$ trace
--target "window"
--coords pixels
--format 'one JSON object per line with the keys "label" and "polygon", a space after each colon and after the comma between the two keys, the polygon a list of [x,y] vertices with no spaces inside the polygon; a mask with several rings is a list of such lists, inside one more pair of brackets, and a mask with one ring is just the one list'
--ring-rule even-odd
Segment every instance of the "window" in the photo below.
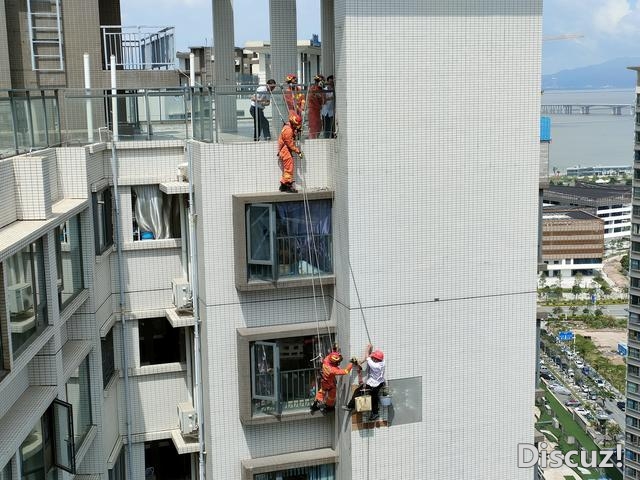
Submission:
{"label": "window", "polygon": [[186,357],[185,336],[183,328],[173,328],[169,322],[164,317],[156,318],[142,319],[138,320],[140,359],[140,365],[142,366],[186,361]]}
{"label": "window", "polygon": [[103,388],[106,388],[108,384],[115,372],[115,358],[114,351],[113,332],[113,328],[111,328],[105,337],[101,339],[102,368],[103,382]]}
{"label": "window", "polygon": [[3,269],[7,284],[6,299],[8,305],[13,355],[15,359],[31,343],[46,326],[46,316],[47,312],[46,303],[43,240],[39,239],[6,260]]}
{"label": "window", "polygon": [[89,361],[88,356],[74,372],[66,383],[66,392],[68,404],[72,404],[74,432],[74,444],[79,447],[84,440],[92,425],[92,416],[90,386]]}
{"label": "window", "polygon": [[630,270],[639,270],[640,272],[640,260],[636,259],[630,258]]}
{"label": "window", "polygon": [[628,381],[627,384],[627,391],[630,393],[638,394],[638,384]]}
{"label": "window", "polygon": [[113,468],[108,471],[108,480],[126,480],[126,467],[124,453],[126,449],[122,448],[114,465]]}
{"label": "window", "polygon": [[19,451],[22,475],[22,479],[33,480],[54,480],[59,477],[56,466],[71,473],[75,473],[75,451],[73,439],[73,426],[71,422],[71,405],[56,399],[37,423],[21,445]]}
{"label": "window", "polygon": [[334,464],[327,464],[321,465],[295,468],[274,472],[253,475],[253,480],[334,480]]}
{"label": "window", "polygon": [[331,192],[314,192],[315,196],[309,195],[309,202],[297,201],[272,201],[284,197],[277,195],[234,196],[234,229],[236,274],[236,285],[239,289],[268,288],[278,281],[298,286],[311,284],[314,277],[322,276],[332,280],[333,276],[332,206]]}
{"label": "window", "polygon": [[80,228],[80,220],[79,216],[75,216],[60,226],[56,229],[56,256],[58,283],[58,298],[61,311],[81,292],[84,286],[82,254]]}
{"label": "window", "polygon": [[112,204],[112,193],[110,188],[93,193],[93,212],[94,232],[95,254],[100,255],[113,245],[113,227]]}
{"label": "window", "polygon": [[144,458],[145,462],[145,479],[162,480],[191,480],[191,459],[190,455],[179,455],[174,446],[172,440],[161,440],[155,441],[145,442],[144,446],[145,450]]}
{"label": "window", "polygon": [[131,186],[132,197],[133,241],[180,238],[181,234],[180,223],[180,201],[173,195],[167,195],[160,190],[158,185]]}
{"label": "window", "polygon": [[0,472],[0,480],[11,480],[12,478],[12,471],[11,462],[10,460]]}
{"label": "window", "polygon": [[308,408],[313,400],[318,363],[314,363],[328,353],[331,348],[330,336],[334,329],[332,322],[327,326],[323,321],[319,337],[317,323],[310,322],[268,327],[242,328],[237,331],[237,352],[238,356],[240,417],[244,423],[268,423],[282,419],[284,414],[288,420],[305,419],[309,412]]}
{"label": "window", "polygon": [[286,410],[309,408],[313,397],[312,392],[315,388],[316,372],[313,359],[330,351],[331,343],[328,334],[320,337],[320,346],[317,336],[307,336],[264,341],[251,342],[251,374],[252,414],[280,414]]}

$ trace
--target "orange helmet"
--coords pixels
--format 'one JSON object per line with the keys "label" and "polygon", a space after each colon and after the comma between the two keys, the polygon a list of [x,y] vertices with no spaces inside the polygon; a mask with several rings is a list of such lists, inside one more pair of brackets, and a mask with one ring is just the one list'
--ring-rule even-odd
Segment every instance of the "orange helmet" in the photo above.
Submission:
{"label": "orange helmet", "polygon": [[342,355],[338,352],[334,351],[329,354],[329,360],[332,364],[337,365],[341,363],[343,359]]}
{"label": "orange helmet", "polygon": [[382,351],[380,350],[374,350],[370,355],[370,357],[378,361],[383,361],[384,359],[384,355]]}
{"label": "orange helmet", "polygon": [[297,83],[297,76],[294,74],[288,74],[285,78],[286,83]]}
{"label": "orange helmet", "polygon": [[289,122],[293,128],[298,129],[302,128],[302,118],[296,113],[291,113],[289,117]]}

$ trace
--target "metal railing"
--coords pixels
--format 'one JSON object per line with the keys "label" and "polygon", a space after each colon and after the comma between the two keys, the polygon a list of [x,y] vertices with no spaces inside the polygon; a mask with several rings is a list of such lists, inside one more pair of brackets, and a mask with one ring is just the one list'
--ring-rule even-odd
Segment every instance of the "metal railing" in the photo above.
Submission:
{"label": "metal railing", "polygon": [[132,26],[109,25],[100,27],[102,34],[104,67],[109,66],[111,54],[115,56],[117,66],[123,69],[128,70],[171,69],[175,64],[175,52],[174,27]]}
{"label": "metal railing", "polygon": [[0,158],[26,153],[31,151],[59,145],[61,141],[61,129],[58,90],[0,90]]}
{"label": "metal railing", "polygon": [[[118,110],[118,141],[174,139],[181,140],[192,138],[198,141],[212,143],[251,142],[254,138],[254,122],[251,112],[251,99],[258,85],[231,85],[214,87],[176,87],[160,89],[133,89],[116,95]],[[64,90],[0,90],[0,158],[58,145],[74,145],[110,141],[114,130],[111,124],[112,90],[94,89],[68,89]],[[272,92],[270,104],[265,107],[263,113],[270,126],[271,140],[276,140],[284,123],[288,118],[288,111],[279,86]],[[306,111],[302,137],[309,136]],[[322,135],[318,138],[332,138],[332,134]]]}
{"label": "metal railing", "polygon": [[314,368],[290,370],[280,372],[279,381],[280,390],[276,402],[253,399],[253,413],[274,414],[279,414],[285,411],[304,409],[309,408],[313,400],[312,392],[315,387],[315,378],[316,372]]}

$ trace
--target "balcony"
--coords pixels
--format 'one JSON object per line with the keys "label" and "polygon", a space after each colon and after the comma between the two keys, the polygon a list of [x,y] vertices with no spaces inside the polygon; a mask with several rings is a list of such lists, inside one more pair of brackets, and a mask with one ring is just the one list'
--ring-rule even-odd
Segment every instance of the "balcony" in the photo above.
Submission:
{"label": "balcony", "polygon": [[101,26],[103,49],[103,68],[106,70],[110,64],[110,56],[114,55],[116,59],[116,67],[120,70],[147,70],[172,69],[175,64],[175,52],[174,27],[128,26],[112,25],[110,26]]}
{"label": "balcony", "polygon": [[[186,140],[192,138],[200,142],[218,144],[253,142],[253,119],[250,113],[250,104],[257,85],[231,85],[212,87],[175,87],[136,89],[123,89],[119,86],[115,97],[118,113],[118,141],[163,140]],[[101,89],[67,89],[63,91],[55,90],[0,90],[0,159],[48,147],[63,145],[80,145],[111,141],[115,130],[112,121],[113,95]],[[277,88],[273,92],[271,104],[264,109],[264,114],[271,127],[272,141],[276,139],[288,114],[281,89]],[[119,66],[126,69],[118,71],[117,78],[127,77],[127,71],[137,75],[134,70],[125,70],[135,65],[160,67],[160,63],[124,61],[121,54]],[[318,145],[328,149],[331,138],[320,133]],[[301,138],[310,137],[306,119]],[[152,77],[155,72],[147,70]],[[307,95],[303,88],[300,93]]]}

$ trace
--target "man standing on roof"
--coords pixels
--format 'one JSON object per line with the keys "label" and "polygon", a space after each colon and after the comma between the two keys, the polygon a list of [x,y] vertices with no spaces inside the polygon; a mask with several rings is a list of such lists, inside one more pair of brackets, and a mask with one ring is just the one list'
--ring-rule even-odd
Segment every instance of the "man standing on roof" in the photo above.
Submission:
{"label": "man standing on roof", "polygon": [[289,115],[289,122],[283,126],[281,133],[278,140],[278,157],[282,164],[282,173],[279,190],[282,192],[297,193],[297,191],[293,185],[294,181],[294,161],[292,153],[296,153],[301,159],[305,157],[295,142],[296,136],[302,128],[302,118],[297,114],[294,113]]}
{"label": "man standing on roof", "polygon": [[337,376],[348,375],[352,370],[354,363],[354,359],[349,363],[345,369],[339,368],[343,358],[340,352],[334,350],[325,357],[322,363],[321,380],[319,389],[315,396],[315,400],[310,408],[312,414],[319,410],[324,414],[334,410],[335,406],[337,391]]}
{"label": "man standing on roof", "polygon": [[324,93],[323,91],[324,77],[319,74],[314,77],[314,83],[309,87],[307,107],[309,133],[308,138],[313,139],[317,139],[322,131],[321,111],[324,100]]}
{"label": "man standing on roof", "polygon": [[297,76],[294,74],[290,74],[285,77],[286,86],[283,92],[284,100],[288,110],[289,114],[295,113],[302,116],[304,110],[305,102],[304,94],[302,92],[302,88],[297,85]]}
{"label": "man standing on roof", "polygon": [[251,98],[250,113],[254,121],[254,141],[258,141],[262,132],[263,140],[271,140],[269,124],[264,114],[264,108],[270,104],[270,100],[271,92],[276,88],[276,83],[274,79],[269,79],[266,84],[258,87],[255,94]]}
{"label": "man standing on roof", "polygon": [[365,355],[366,359],[364,363],[367,370],[367,380],[355,390],[351,399],[347,405],[342,408],[351,411],[355,408],[355,398],[363,395],[367,393],[371,395],[372,405],[372,410],[369,419],[370,421],[377,420],[379,416],[379,392],[385,385],[385,368],[384,353],[380,350],[373,351],[372,345],[368,344],[365,349]]}
{"label": "man standing on roof", "polygon": [[335,136],[334,119],[335,114],[334,109],[335,100],[334,99],[334,76],[330,74],[327,78],[327,82],[324,88],[324,103],[321,111],[323,126],[323,134],[324,138],[332,138]]}

